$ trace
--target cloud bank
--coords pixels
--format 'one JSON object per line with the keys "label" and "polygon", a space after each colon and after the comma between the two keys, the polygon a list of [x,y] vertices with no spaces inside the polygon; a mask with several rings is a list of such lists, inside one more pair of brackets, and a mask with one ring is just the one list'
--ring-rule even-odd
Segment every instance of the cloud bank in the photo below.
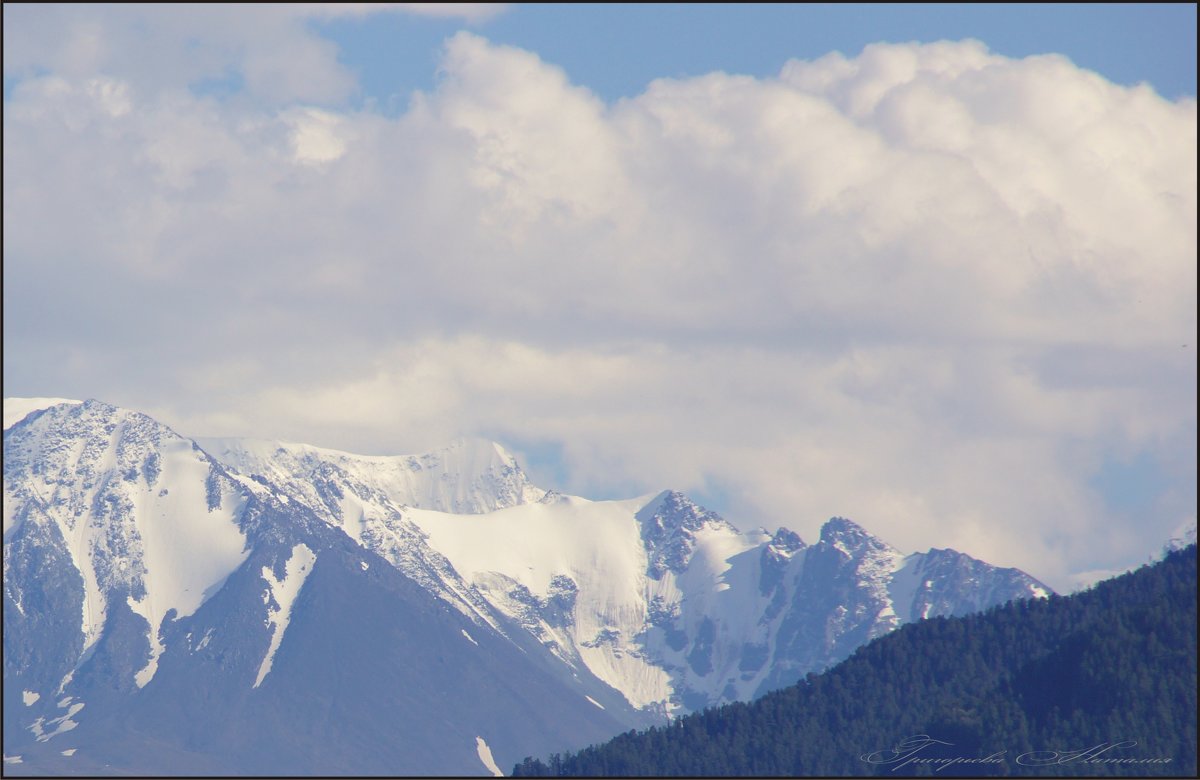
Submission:
{"label": "cloud bank", "polygon": [[[5,394],[101,398],[156,413],[185,434],[269,436],[364,452],[412,452],[461,434],[486,434],[531,452],[558,451],[566,466],[562,490],[624,496],[669,487],[718,495],[737,524],[793,527],[809,540],[830,514],[848,515],[904,550],[947,545],[1070,587],[1072,573],[1138,563],[1196,511],[1196,101],[1167,102],[1147,87],[1121,88],[1056,56],[1008,60],[975,41],[871,46],[858,55],[789,62],[773,80],[726,75],[652,82],[639,97],[607,105],[535,55],[461,32],[446,42],[439,85],[396,118],[343,107],[354,85],[325,43],[285,13],[272,16],[266,43],[212,32],[198,10],[188,24],[157,18],[153,41],[191,34],[213,58],[117,50],[107,17],[90,46],[75,17],[59,51],[11,53],[28,70],[5,103]],[[1094,475],[1133,461],[1155,463],[1167,485],[1137,507],[1114,505]],[[243,81],[231,97],[196,88],[214,69]]]}

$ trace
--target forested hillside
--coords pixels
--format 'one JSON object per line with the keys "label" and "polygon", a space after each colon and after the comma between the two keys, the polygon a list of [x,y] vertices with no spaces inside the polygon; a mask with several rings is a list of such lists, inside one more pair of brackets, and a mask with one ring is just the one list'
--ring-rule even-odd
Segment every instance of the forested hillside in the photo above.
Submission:
{"label": "forested hillside", "polygon": [[749,704],[737,703],[696,713],[665,726],[624,734],[605,744],[542,760],[527,759],[513,769],[518,776],[888,775],[967,774],[1194,776],[1197,770],[1197,546],[1192,545],[1156,563],[1070,596],[1017,602],[962,618],[937,618],[908,625],[865,646],[840,665]]}

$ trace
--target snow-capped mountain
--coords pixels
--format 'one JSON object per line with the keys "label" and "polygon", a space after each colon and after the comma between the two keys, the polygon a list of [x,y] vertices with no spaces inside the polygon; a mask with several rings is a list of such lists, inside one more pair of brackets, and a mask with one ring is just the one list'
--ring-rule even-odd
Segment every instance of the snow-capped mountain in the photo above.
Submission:
{"label": "snow-capped mountain", "polygon": [[499,629],[468,618],[286,492],[228,469],[190,442],[145,415],[90,401],[32,409],[4,432],[4,741],[5,773],[490,774],[489,761],[508,766],[524,756],[601,740],[639,721],[637,713],[595,678],[553,663],[504,615],[492,616]]}
{"label": "snow-capped mountain", "polygon": [[11,398],[4,403],[4,751],[28,770],[50,772],[208,772],[312,774],[485,774],[529,756],[578,747],[674,714],[761,694],[843,659],[863,643],[908,621],[977,610],[1015,598],[1045,596],[1049,589],[1017,570],[996,568],[950,549],[904,555],[848,520],[833,518],[811,546],[788,529],[743,531],[675,491],[618,501],[591,501],[534,487],[511,455],[493,442],[464,439],[424,456],[362,456],[299,444],[233,439],[187,440],[143,414],[92,401]]}
{"label": "snow-capped mountain", "polygon": [[[311,505],[330,523],[378,553],[470,617],[498,626],[495,615],[508,616],[573,672],[587,671],[622,693],[630,704],[651,714],[673,715],[727,701],[748,699],[842,660],[861,644],[908,621],[939,615],[963,614],[1016,598],[1045,596],[1049,589],[1017,570],[996,568],[951,550],[936,550],[906,556],[846,519],[830,519],[812,547],[786,528],[772,535],[761,529],[745,533],[673,490],[622,501],[595,501],[557,494],[530,485],[519,465],[499,445],[484,441],[460,441],[440,453],[389,458],[358,456],[300,445],[228,439],[201,440],[215,456],[244,471],[265,475]],[[448,472],[460,486],[453,498],[445,493]],[[442,468],[417,468],[417,463],[453,464]]]}

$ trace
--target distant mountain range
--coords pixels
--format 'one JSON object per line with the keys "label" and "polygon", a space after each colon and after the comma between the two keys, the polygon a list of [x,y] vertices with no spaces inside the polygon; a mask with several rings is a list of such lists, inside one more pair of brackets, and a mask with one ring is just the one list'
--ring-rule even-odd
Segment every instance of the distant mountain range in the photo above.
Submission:
{"label": "distant mountain range", "polygon": [[904,555],[845,518],[830,519],[812,545],[787,529],[743,531],[677,492],[666,491],[621,501],[591,501],[537,488],[503,446],[482,440],[459,440],[438,451],[414,456],[361,456],[306,445],[246,439],[186,439],[144,414],[94,401],[6,398],[4,444],[4,748],[6,773],[491,774],[528,756],[575,748],[714,704],[754,698],[839,662],[867,641],[921,618],[967,614],[1015,599],[1047,597],[1050,589],[1018,570],[998,568],[949,549]]}

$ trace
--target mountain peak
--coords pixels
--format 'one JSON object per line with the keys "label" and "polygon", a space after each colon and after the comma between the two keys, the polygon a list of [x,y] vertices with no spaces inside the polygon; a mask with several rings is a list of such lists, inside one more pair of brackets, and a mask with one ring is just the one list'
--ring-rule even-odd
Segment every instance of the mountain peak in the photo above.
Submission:
{"label": "mountain peak", "polygon": [[84,402],[53,404],[34,416],[27,415],[4,436],[4,490],[6,546],[10,538],[54,538],[81,578],[83,605],[78,626],[85,651],[103,634],[111,606],[127,604],[150,624],[151,661],[137,676],[139,688],[156,672],[158,629],[170,610],[180,617],[194,612],[212,589],[244,559],[246,533],[243,510],[248,498],[241,486],[192,442],[146,414],[90,399]]}
{"label": "mountain peak", "polygon": [[647,550],[649,562],[648,573],[653,579],[660,579],[667,570],[679,572],[686,566],[695,545],[695,532],[706,526],[713,525],[735,532],[734,528],[719,515],[700,506],[678,491],[666,490],[651,499],[635,516],[640,526],[642,538]]}
{"label": "mountain peak", "polygon": [[861,551],[895,552],[887,543],[868,532],[856,523],[846,518],[834,516],[823,525],[820,534],[820,545],[838,550],[843,554],[855,559]]}
{"label": "mountain peak", "polygon": [[822,526],[820,533],[820,541],[831,544],[840,540],[859,540],[873,537],[856,523],[846,518],[834,516]]}
{"label": "mountain peak", "polygon": [[663,528],[685,528],[690,531],[694,531],[706,524],[713,523],[724,525],[729,525],[721,516],[697,504],[680,491],[665,490],[649,501],[637,514],[638,519],[644,523]]}
{"label": "mountain peak", "polygon": [[77,400],[61,398],[43,398],[9,397],[3,399],[3,427],[5,431],[22,420],[32,412],[41,411],[60,404],[79,404],[84,403]]}
{"label": "mountain peak", "polygon": [[786,528],[780,527],[768,542],[768,549],[777,554],[785,557],[789,557],[795,552],[802,549],[806,546],[799,534]]}
{"label": "mountain peak", "polygon": [[414,472],[425,470],[437,475],[437,480],[453,488],[453,495],[431,495],[427,500],[413,505],[455,512],[478,513],[520,504],[537,502],[546,495],[546,491],[533,485],[516,459],[504,446],[494,441],[477,437],[459,437],[440,449],[407,458],[408,468]]}

